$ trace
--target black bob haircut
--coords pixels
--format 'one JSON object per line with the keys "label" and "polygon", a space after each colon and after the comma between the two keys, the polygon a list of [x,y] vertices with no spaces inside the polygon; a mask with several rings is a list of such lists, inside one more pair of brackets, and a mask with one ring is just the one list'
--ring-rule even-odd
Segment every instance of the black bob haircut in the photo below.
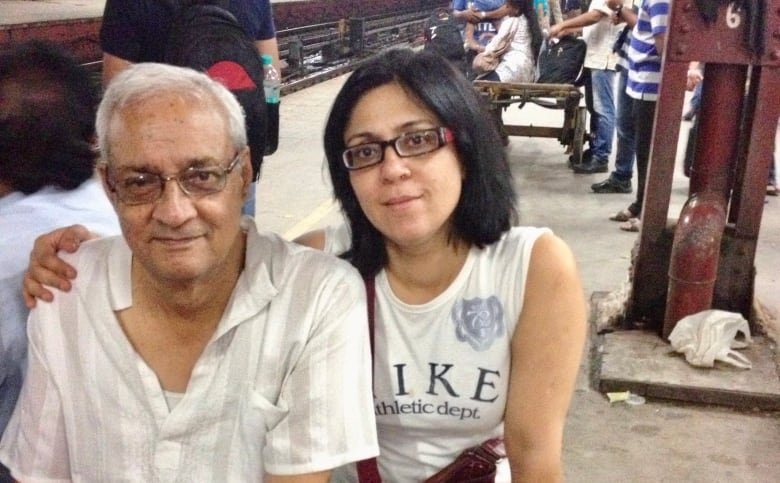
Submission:
{"label": "black bob haircut", "polygon": [[382,234],[372,225],[362,210],[350,182],[350,176],[342,161],[342,153],[345,148],[344,133],[354,107],[363,96],[377,87],[396,82],[411,96],[417,99],[454,133],[455,145],[464,174],[461,196],[452,216],[450,240],[453,244],[463,242],[480,247],[496,242],[512,225],[517,219],[515,208],[516,195],[513,186],[511,173],[499,133],[485,103],[467,79],[445,59],[433,53],[402,48],[388,50],[372,58],[358,68],[348,79],[336,97],[326,124],[324,135],[324,146],[334,192],[349,222],[352,235],[350,250],[343,255],[366,277],[374,276],[387,263],[387,254]]}
{"label": "black bob haircut", "polygon": [[0,52],[0,91],[15,85],[13,100],[0,93],[0,178],[12,188],[26,194],[31,194],[46,186],[56,186],[68,190],[76,188],[93,175],[97,153],[94,147],[95,113],[99,98],[97,81],[66,52],[54,44],[40,41],[31,41],[12,46]]}

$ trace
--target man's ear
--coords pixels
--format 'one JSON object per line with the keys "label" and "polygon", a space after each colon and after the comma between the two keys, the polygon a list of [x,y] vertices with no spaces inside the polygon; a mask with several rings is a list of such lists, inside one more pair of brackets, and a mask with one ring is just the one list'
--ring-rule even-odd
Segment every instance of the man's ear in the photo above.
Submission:
{"label": "man's ear", "polygon": [[241,165],[242,186],[242,190],[245,198],[250,188],[251,183],[254,181],[253,176],[253,171],[252,167],[251,158],[250,148],[246,147],[241,155],[242,156]]}
{"label": "man's ear", "polygon": [[110,186],[108,182],[108,168],[106,162],[99,162],[96,167],[96,171],[100,177],[103,188],[105,193],[112,205],[116,206],[116,195],[114,190]]}

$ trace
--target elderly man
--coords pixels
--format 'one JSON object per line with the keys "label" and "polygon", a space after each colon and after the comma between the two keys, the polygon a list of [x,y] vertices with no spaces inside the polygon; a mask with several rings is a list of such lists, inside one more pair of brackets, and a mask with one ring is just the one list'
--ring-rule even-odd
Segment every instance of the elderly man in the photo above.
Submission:
{"label": "elderly man", "polygon": [[109,481],[328,481],[330,468],[377,454],[370,384],[370,363],[363,286],[358,274],[344,262],[257,231],[248,218],[241,220],[240,211],[252,177],[241,109],[229,91],[203,74],[177,67],[143,63],[129,67],[112,82],[99,107],[97,125],[102,161],[98,171],[120,221],[123,236],[89,242],[68,260],[80,273],[71,290],[32,311],[29,323],[30,345],[29,372],[16,410],[0,446],[0,457],[17,479]]}

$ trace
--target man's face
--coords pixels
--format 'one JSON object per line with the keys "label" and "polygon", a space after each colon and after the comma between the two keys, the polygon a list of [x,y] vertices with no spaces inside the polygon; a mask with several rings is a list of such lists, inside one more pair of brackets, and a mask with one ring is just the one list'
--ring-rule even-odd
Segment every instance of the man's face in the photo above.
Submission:
{"label": "man's face", "polygon": [[[240,227],[240,210],[251,179],[251,168],[248,151],[244,150],[238,165],[227,177],[224,190],[198,198],[189,197],[173,179],[165,182],[158,200],[132,206],[120,200],[116,193],[107,188],[118,215],[124,236],[133,253],[134,274],[140,268],[151,278],[165,283],[186,285],[211,280],[218,276],[239,257],[243,260],[243,234]],[[104,178],[108,174],[115,181],[140,174],[175,175],[190,167],[228,166],[237,154],[229,137],[227,123],[221,109],[212,101],[197,100],[190,96],[170,93],[132,103],[112,116],[108,131],[109,148],[108,171],[100,170]]]}

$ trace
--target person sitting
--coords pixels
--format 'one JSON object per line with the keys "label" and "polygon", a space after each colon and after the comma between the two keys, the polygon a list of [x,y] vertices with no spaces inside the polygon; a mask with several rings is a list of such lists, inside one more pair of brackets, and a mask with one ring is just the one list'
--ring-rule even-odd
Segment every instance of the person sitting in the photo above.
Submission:
{"label": "person sitting", "polygon": [[[546,228],[514,227],[516,198],[510,168],[498,134],[472,84],[445,59],[429,52],[393,48],[368,60],[353,73],[338,93],[326,124],[324,142],[331,182],[349,224],[305,234],[297,241],[341,256],[353,264],[375,289],[374,307],[374,406],[380,450],[375,466],[383,481],[421,481],[444,469],[464,450],[496,437],[504,439],[508,457],[499,464],[496,481],[540,481],[558,481],[562,478],[561,459],[563,429],[585,340],[585,302],[573,255],[567,245]],[[60,285],[68,269],[56,256],[54,238],[80,237],[79,230],[69,229],[38,240],[26,282],[29,295],[52,296],[38,282]],[[357,465],[349,464],[334,470],[333,481],[358,481]]]}
{"label": "person sitting", "polygon": [[127,68],[110,83],[97,112],[97,129],[101,158],[99,174],[122,226],[122,235],[88,242],[67,261],[80,272],[71,290],[32,311],[29,319],[30,353],[28,373],[16,409],[0,445],[0,458],[17,480],[67,480],[76,476],[87,481],[328,481],[331,468],[378,453],[370,389],[371,379],[364,288],[355,270],[345,262],[258,232],[251,217],[241,218],[241,208],[253,177],[242,112],[234,96],[218,82],[190,69],[142,62]]}
{"label": "person sitting", "polygon": [[536,74],[536,62],[542,42],[542,35],[533,5],[533,0],[505,0],[509,12],[501,25],[497,34],[491,40],[485,48],[485,53],[497,51],[504,42],[509,41],[509,47],[504,52],[497,67],[492,71],[480,76],[480,80],[507,82],[533,82]]}
{"label": "person sitting", "polygon": [[505,0],[477,0],[473,1],[461,0],[454,0],[452,4],[453,8],[453,13],[455,17],[465,21],[463,32],[464,44],[466,48],[475,52],[480,52],[484,50],[484,45],[477,40],[476,35],[476,25],[482,22],[490,22],[495,30],[498,30],[502,20],[506,16],[509,11],[505,5]]}
{"label": "person sitting", "polygon": [[[113,210],[94,174],[96,153],[93,148],[95,111],[98,100],[97,84],[91,81],[90,73],[56,45],[37,41],[31,41],[13,45],[0,52],[0,436],[4,431],[12,413],[21,388],[27,352],[26,321],[29,312],[22,301],[21,284],[30,251],[37,236],[64,224],[83,223],[95,232],[107,235],[119,233],[119,226]],[[0,481],[4,481],[1,469]]]}

